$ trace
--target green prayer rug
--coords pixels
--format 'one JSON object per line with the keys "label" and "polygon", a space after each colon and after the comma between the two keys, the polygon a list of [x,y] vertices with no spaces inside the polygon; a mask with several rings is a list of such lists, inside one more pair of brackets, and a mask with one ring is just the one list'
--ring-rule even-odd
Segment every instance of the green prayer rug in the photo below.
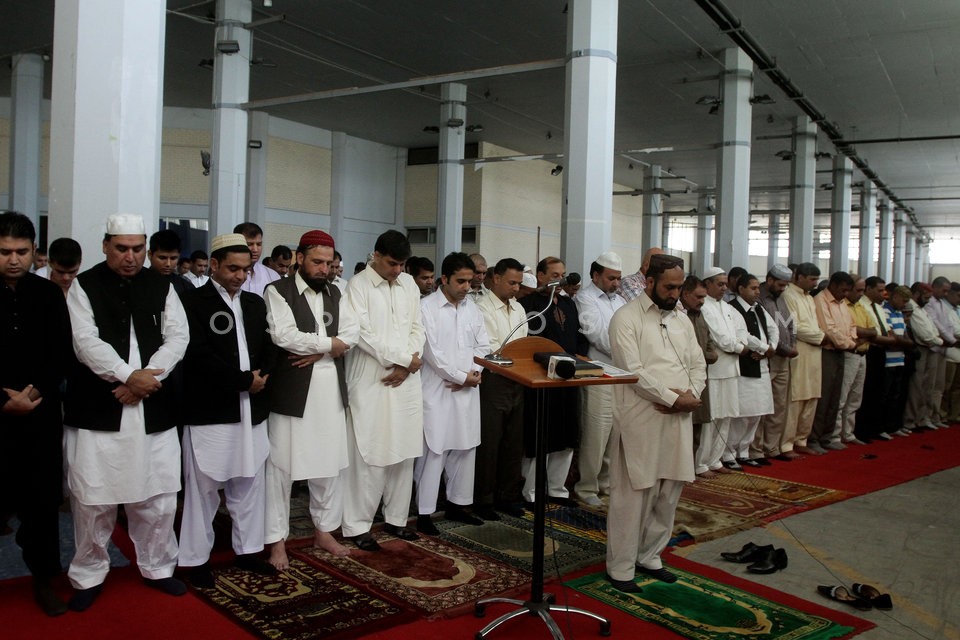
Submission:
{"label": "green prayer rug", "polygon": [[815,616],[694,574],[671,567],[679,579],[675,584],[667,584],[651,578],[641,578],[636,581],[644,591],[636,594],[626,594],[612,587],[603,573],[590,574],[564,583],[580,592],[646,621],[660,625],[686,638],[697,640],[741,640],[747,638],[759,640],[826,640],[840,637],[854,630],[821,617]]}

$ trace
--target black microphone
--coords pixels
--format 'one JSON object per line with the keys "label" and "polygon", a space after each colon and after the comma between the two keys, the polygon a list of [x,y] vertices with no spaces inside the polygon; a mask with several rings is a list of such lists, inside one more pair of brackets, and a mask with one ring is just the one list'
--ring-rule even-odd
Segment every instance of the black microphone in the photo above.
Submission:
{"label": "black microphone", "polygon": [[580,284],[581,279],[580,275],[576,273],[572,273],[567,276],[547,283],[533,291],[536,293],[544,293],[557,287]]}

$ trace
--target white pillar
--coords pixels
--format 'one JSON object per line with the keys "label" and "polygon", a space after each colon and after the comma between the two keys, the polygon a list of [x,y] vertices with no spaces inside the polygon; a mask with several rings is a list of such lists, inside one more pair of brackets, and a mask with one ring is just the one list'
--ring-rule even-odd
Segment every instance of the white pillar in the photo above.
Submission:
{"label": "white pillar", "polygon": [[55,7],[52,100],[49,225],[49,237],[73,237],[83,249],[85,266],[99,262],[106,217],[117,212],[143,215],[148,235],[158,228],[162,114],[162,98],[166,2],[162,0],[143,0],[134,4],[120,0],[101,0],[94,2],[58,2]]}
{"label": "white pillar", "polygon": [[568,271],[586,272],[593,259],[610,248],[612,225],[612,197],[615,117],[618,3],[607,0],[571,0],[568,4],[565,104],[565,145],[564,198],[562,207],[561,250]]}
{"label": "white pillar", "polygon": [[918,279],[927,282],[929,279],[929,266],[927,263],[929,248],[929,244],[925,243],[918,244],[917,257],[917,273]]}
{"label": "white pillar", "polygon": [[663,247],[663,217],[662,194],[652,192],[662,188],[661,176],[662,172],[660,165],[654,164],[648,168],[643,180],[643,212],[641,220],[641,246],[644,253],[652,247]]}
{"label": "white pillar", "polygon": [[[216,8],[217,24],[214,46],[214,84],[213,89],[214,117],[211,154],[212,158],[209,227],[210,237],[231,232],[236,225],[244,220],[246,209],[245,205],[248,120],[247,112],[239,107],[249,98],[249,64],[251,53],[251,33],[242,26],[251,21],[252,11],[251,0],[217,0]],[[235,53],[225,53],[220,50],[224,42],[236,42],[240,50]]]}
{"label": "white pillar", "polygon": [[897,283],[910,285],[904,281],[906,275],[905,266],[905,256],[906,228],[904,212],[901,210],[894,210],[894,239],[893,262],[893,272],[892,277]]}
{"label": "white pillar", "polygon": [[924,265],[924,257],[926,246],[921,240],[919,236],[915,236],[914,259],[914,269],[915,279],[926,282],[928,281],[928,277],[925,272]]}
{"label": "white pillar", "polygon": [[722,85],[722,143],[719,151],[718,174],[718,199],[717,204],[715,264],[727,270],[734,266],[749,267],[749,227],[750,209],[749,196],[750,178],[752,115],[752,106],[749,101],[753,84],[753,66],[749,57],[737,47],[724,50],[724,67]]}
{"label": "white pillar", "polygon": [[39,54],[12,55],[11,113],[10,136],[9,209],[22,213],[31,219],[39,237],[39,194],[41,115],[41,105],[43,92],[44,62]]}
{"label": "white pillar", "polygon": [[269,146],[269,128],[270,116],[266,112],[254,111],[249,114],[249,131],[248,136],[246,186],[245,206],[246,210],[245,220],[256,223],[263,229],[266,224],[267,162]]}
{"label": "white pillar", "polygon": [[849,244],[852,203],[852,161],[848,158],[839,154],[834,156],[832,176],[833,184],[831,213],[830,268],[831,273],[839,271],[849,272]]}
{"label": "white pillar", "polygon": [[781,216],[779,212],[770,212],[768,215],[768,257],[767,264],[768,272],[779,260]]}
{"label": "white pillar", "polygon": [[814,218],[815,214],[816,165],[815,161],[816,141],[816,127],[806,115],[795,117],[793,133],[793,146],[794,156],[791,163],[792,173],[790,199],[790,234],[789,261],[793,263],[810,262],[814,261],[813,248]]}
{"label": "white pillar", "polygon": [[888,200],[882,200],[879,206],[879,242],[878,259],[877,263],[878,267],[878,274],[884,281],[888,283],[893,281],[893,270],[892,266],[893,254],[893,250],[892,246],[894,225],[893,222],[893,213]]}
{"label": "white pillar", "polygon": [[873,253],[877,226],[876,219],[876,194],[873,183],[865,180],[860,196],[858,270],[860,275],[865,278],[876,274]]}
{"label": "white pillar", "polygon": [[907,228],[905,233],[904,256],[903,271],[904,269],[904,283],[908,286],[917,280],[915,276],[915,261],[914,257],[915,253],[916,239],[912,228]]}
{"label": "white pillar", "polygon": [[466,85],[458,83],[446,83],[441,86],[441,112],[439,128],[438,184],[437,211],[436,257],[439,264],[447,254],[461,249],[462,236],[464,168],[461,162],[464,158],[466,105],[467,91]]}
{"label": "white pillar", "polygon": [[695,250],[692,259],[692,264],[688,266],[688,271],[699,276],[705,273],[708,268],[713,265],[712,246],[712,239],[714,228],[714,215],[711,195],[701,194],[698,199],[698,209]]}

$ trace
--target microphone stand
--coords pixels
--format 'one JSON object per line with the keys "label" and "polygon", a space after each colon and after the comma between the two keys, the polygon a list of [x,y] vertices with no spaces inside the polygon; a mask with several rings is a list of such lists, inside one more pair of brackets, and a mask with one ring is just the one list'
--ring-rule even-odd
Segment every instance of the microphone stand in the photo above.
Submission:
{"label": "microphone stand", "polygon": [[496,351],[485,356],[484,359],[490,363],[505,367],[509,367],[515,364],[513,360],[502,355],[501,352],[511,338],[519,328],[527,324],[531,320],[543,316],[549,308],[552,303],[556,287],[559,287],[561,281],[555,281],[544,286],[548,291],[548,301],[544,309],[532,316],[526,318],[519,324],[513,328]]}

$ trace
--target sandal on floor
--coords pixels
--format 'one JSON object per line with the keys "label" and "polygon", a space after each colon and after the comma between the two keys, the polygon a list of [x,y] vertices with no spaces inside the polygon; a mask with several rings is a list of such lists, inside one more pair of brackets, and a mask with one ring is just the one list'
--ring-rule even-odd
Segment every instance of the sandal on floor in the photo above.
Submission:
{"label": "sandal on floor", "polygon": [[851,606],[861,611],[867,611],[872,609],[871,603],[860,597],[853,595],[844,586],[818,586],[817,591],[826,598]]}
{"label": "sandal on floor", "polygon": [[881,610],[892,610],[892,600],[890,594],[881,594],[878,589],[870,585],[854,583],[852,589],[853,594],[871,603],[874,608]]}

